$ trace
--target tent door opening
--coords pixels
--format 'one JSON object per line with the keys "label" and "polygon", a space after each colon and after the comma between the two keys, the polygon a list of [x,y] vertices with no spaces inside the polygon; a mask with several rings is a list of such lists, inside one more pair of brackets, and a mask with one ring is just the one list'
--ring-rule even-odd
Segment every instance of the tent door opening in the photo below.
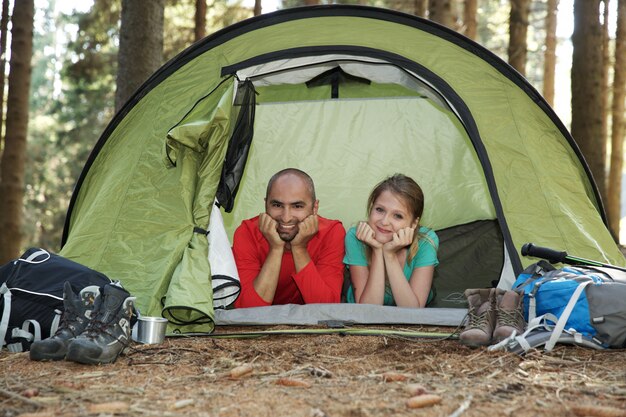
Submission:
{"label": "tent door opening", "polygon": [[439,264],[436,270],[435,285],[438,295],[434,305],[441,307],[463,307],[462,291],[466,288],[489,286],[502,280],[503,275],[513,275],[509,257],[505,253],[505,243],[482,166],[464,125],[446,99],[430,85],[401,68],[385,62],[333,56],[311,62],[271,62],[238,72],[236,76],[254,84],[256,105],[253,137],[232,210],[223,217],[230,238],[242,220],[256,215],[264,210],[263,202],[267,181],[272,174],[283,168],[296,167],[309,173],[315,181],[322,216],[341,220],[347,229],[367,217],[366,201],[370,191],[383,178],[398,172],[413,177],[423,189],[426,201],[422,224],[435,230],[440,237]]}

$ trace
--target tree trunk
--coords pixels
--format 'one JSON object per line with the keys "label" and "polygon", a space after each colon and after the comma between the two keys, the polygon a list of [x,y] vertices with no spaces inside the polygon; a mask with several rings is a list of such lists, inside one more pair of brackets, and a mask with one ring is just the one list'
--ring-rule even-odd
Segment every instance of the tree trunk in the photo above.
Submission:
{"label": "tree trunk", "polygon": [[573,53],[571,77],[572,99],[572,120],[571,131],[574,138],[578,144],[595,180],[603,200],[606,201],[605,161],[606,143],[602,136],[603,100],[601,94],[603,64],[602,49],[602,28],[599,18],[599,12],[600,0],[574,0],[574,29],[572,37]]}
{"label": "tree trunk", "polygon": [[555,71],[556,63],[556,57],[555,53],[557,40],[556,39],[557,15],[559,0],[548,0],[547,7],[547,13],[545,21],[546,31],[546,39],[544,55],[543,95],[547,102],[552,106],[554,106]]}
{"label": "tree trunk", "polygon": [[523,75],[526,75],[525,71],[527,51],[527,35],[530,0],[511,0],[508,55],[510,65]]}
{"label": "tree trunk", "polygon": [[473,40],[476,40],[477,34],[477,6],[478,0],[465,0],[464,5],[464,24],[465,30],[464,32],[465,36]]}
{"label": "tree trunk", "polygon": [[604,142],[608,144],[608,121],[609,99],[609,72],[611,59],[610,54],[609,39],[610,41],[609,30],[609,0],[603,0],[603,5],[602,38],[602,83],[601,87],[602,107],[602,131],[601,136]]}
{"label": "tree trunk", "polygon": [[426,17],[427,7],[427,0],[414,0],[414,15],[417,16],[422,17]]}
{"label": "tree trunk", "polygon": [[611,159],[608,186],[607,210],[610,229],[614,236],[619,236],[621,213],[621,197],[623,162],[623,145],[625,130],[626,70],[626,0],[618,0],[616,43],[614,69],[612,113],[611,152]]}
{"label": "tree trunk", "polygon": [[120,29],[120,43],[118,55],[118,71],[116,83],[115,110],[119,111],[135,90],[141,86],[162,63],[163,57],[163,34],[164,12],[164,0],[147,0],[143,1],[127,0],[122,0],[121,24]]}
{"label": "tree trunk", "polygon": [[262,0],[255,0],[254,7],[254,16],[258,16],[262,14]]}
{"label": "tree trunk", "polygon": [[304,2],[306,6],[318,5],[320,4],[320,0],[305,0],[305,2]]}
{"label": "tree trunk", "polygon": [[[206,0],[196,0],[195,7],[195,26],[194,35],[195,41],[198,41],[206,36],[206,17],[207,7]],[[255,11],[256,9],[256,2],[255,4]],[[260,3],[260,0],[256,1]]]}
{"label": "tree trunk", "polygon": [[7,112],[5,146],[2,156],[2,162],[0,176],[0,242],[0,265],[18,256],[21,248],[21,234],[24,187],[24,177],[29,109],[28,103],[29,99],[33,37],[34,0],[20,0],[15,3],[12,20],[12,37],[8,96],[7,101]]}
{"label": "tree trunk", "polygon": [[7,42],[9,15],[9,0],[2,0],[2,16],[0,20],[0,156],[2,152],[4,140],[3,130],[4,124],[4,107],[5,97],[4,93],[5,89],[5,74],[7,50]]}
{"label": "tree trunk", "polygon": [[455,29],[455,17],[453,7],[454,5],[452,0],[429,0],[429,19],[435,22],[439,23],[452,29]]}

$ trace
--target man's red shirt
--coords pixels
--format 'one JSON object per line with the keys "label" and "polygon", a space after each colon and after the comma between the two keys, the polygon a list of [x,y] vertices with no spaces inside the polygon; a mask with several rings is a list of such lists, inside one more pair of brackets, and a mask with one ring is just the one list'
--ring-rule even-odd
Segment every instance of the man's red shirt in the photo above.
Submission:
{"label": "man's red shirt", "polygon": [[[334,303],[340,302],[344,267],[343,263],[345,231],[341,222],[318,216],[318,233],[311,238],[306,246],[311,260],[300,272],[296,273],[292,252],[285,249],[282,259],[277,288],[272,304],[276,305],[289,304]],[[241,292],[235,303],[236,308],[246,307],[267,306],[271,304],[261,298],[255,290],[253,282],[260,272],[269,252],[269,243],[258,228],[258,216],[242,222],[235,232],[233,239],[233,251],[241,283]]]}

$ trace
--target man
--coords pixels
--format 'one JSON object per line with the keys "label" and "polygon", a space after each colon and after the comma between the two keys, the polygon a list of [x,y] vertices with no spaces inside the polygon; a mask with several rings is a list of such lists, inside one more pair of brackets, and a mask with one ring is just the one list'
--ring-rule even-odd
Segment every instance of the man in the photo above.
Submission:
{"label": "man", "polygon": [[235,232],[233,240],[233,251],[241,282],[241,292],[235,303],[237,308],[285,304],[332,303],[339,302],[343,280],[343,263],[345,230],[339,221],[327,219],[317,215],[319,201],[316,200],[313,180],[304,172],[291,167],[275,174],[268,183],[265,200],[265,212],[254,218],[243,221]]}

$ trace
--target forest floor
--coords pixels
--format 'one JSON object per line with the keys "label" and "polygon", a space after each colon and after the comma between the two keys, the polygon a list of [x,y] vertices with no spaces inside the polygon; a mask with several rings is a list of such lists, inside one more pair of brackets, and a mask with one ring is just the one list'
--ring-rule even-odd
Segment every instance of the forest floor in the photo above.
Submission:
{"label": "forest floor", "polygon": [[[249,417],[276,416],[318,417],[415,416],[513,416],[518,417],[551,416],[626,416],[626,350],[596,350],[559,344],[551,353],[532,350],[525,355],[468,348],[454,339],[410,339],[386,336],[327,335],[275,335],[249,339],[198,337],[168,338],[160,345],[134,345],[113,364],[93,366],[67,362],[32,362],[27,353],[0,353],[0,417],[115,415],[122,416],[190,416]],[[434,399],[440,403],[422,408],[411,408],[409,399],[420,393],[420,400]],[[402,327],[414,331],[452,332],[454,328]],[[251,330],[247,328],[217,328],[216,333]]]}

